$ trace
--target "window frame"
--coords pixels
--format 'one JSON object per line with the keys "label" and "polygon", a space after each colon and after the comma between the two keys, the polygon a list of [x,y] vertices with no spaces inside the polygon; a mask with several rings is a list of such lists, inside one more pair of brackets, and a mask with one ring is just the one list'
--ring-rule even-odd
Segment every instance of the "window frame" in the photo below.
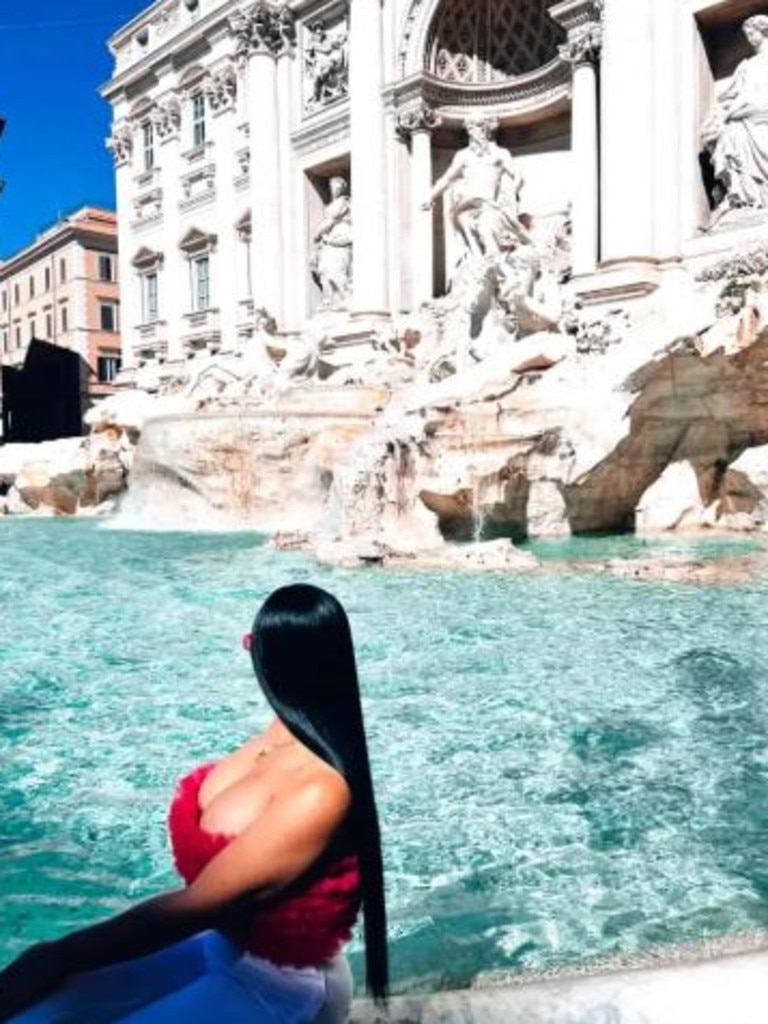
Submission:
{"label": "window frame", "polygon": [[141,128],[142,149],[143,157],[143,169],[146,174],[151,171],[156,167],[155,138],[154,123],[149,119],[142,121]]}
{"label": "window frame", "polygon": [[194,313],[206,313],[212,308],[211,297],[211,260],[209,251],[194,256],[191,260],[192,272],[192,309]]}
{"label": "window frame", "polygon": [[153,268],[142,274],[142,303],[143,323],[148,324],[153,324],[158,322],[159,318],[159,274],[157,269]]}
{"label": "window frame", "polygon": [[[106,333],[117,333],[119,329],[118,326],[118,310],[116,302],[106,301],[99,301],[99,317],[100,331]],[[111,321],[111,326],[105,326],[105,312],[109,311],[109,318]]]}
{"label": "window frame", "polygon": [[[110,253],[98,253],[98,278],[101,283],[114,283],[115,279],[114,270],[114,256]],[[104,275],[104,266],[108,267],[107,276]]]}
{"label": "window frame", "polygon": [[[99,353],[97,356],[97,381],[101,384],[112,384],[122,368],[122,361],[119,353]],[[106,372],[101,372],[104,366]]]}
{"label": "window frame", "polygon": [[199,150],[205,146],[207,139],[207,106],[205,93],[201,89],[194,92],[190,97],[191,107],[192,145],[193,150]]}

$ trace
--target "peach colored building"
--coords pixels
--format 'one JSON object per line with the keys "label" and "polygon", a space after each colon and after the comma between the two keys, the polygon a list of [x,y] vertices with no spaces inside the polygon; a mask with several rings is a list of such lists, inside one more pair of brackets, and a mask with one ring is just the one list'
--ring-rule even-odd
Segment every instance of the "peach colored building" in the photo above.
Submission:
{"label": "peach colored building", "polygon": [[92,207],[85,207],[61,220],[38,236],[31,244],[0,264],[0,364],[21,366],[32,337],[77,351],[89,366],[89,373],[85,382],[84,407],[93,399],[113,391],[112,382],[121,364],[120,308],[117,248],[117,221],[114,212]]}

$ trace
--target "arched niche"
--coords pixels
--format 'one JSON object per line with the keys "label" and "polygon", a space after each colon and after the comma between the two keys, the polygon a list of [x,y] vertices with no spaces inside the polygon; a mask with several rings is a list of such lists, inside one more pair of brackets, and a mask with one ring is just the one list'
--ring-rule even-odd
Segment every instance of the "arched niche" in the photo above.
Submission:
{"label": "arched niche", "polygon": [[440,80],[468,85],[486,85],[525,75],[547,65],[558,56],[558,49],[563,40],[561,31],[548,16],[546,0],[445,0],[436,12],[428,35],[425,56],[425,69]]}
{"label": "arched niche", "polygon": [[485,84],[526,75],[554,61],[565,34],[549,15],[550,0],[410,0],[403,23],[399,51],[401,73],[406,76],[427,72],[440,79],[468,84]]}

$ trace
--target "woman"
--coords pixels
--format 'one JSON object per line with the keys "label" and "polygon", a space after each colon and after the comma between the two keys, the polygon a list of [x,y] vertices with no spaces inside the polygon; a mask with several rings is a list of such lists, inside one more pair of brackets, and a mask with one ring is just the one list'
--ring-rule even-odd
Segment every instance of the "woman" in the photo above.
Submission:
{"label": "woman", "polygon": [[725,194],[720,215],[732,209],[768,207],[768,15],[756,15],[747,19],[742,26],[744,34],[754,53],[739,64],[728,87],[720,97],[718,111],[702,128],[702,142],[711,150],[714,174],[721,183]]}
{"label": "woman", "polygon": [[34,946],[0,974],[0,1022],[8,1020],[55,989],[61,990],[19,1021],[69,1021],[85,1024],[121,1019],[136,1024],[164,1020],[235,1022],[337,1022],[345,1019],[351,997],[346,963],[337,956],[363,904],[367,987],[377,1000],[386,998],[388,979],[385,908],[379,826],[370,772],[351,633],[345,611],[334,597],[310,585],[293,585],[273,592],[257,614],[252,633],[245,638],[260,685],[276,716],[265,732],[216,764],[198,769],[180,782],[169,818],[174,857],[188,887],[159,895],[114,918],[53,942]]}

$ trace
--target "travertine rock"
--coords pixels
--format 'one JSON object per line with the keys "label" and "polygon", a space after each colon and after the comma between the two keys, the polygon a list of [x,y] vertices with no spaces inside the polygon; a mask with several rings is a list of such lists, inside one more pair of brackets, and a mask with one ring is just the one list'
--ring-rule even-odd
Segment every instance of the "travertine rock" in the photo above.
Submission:
{"label": "travertine rock", "polygon": [[121,436],[103,432],[90,438],[73,438],[27,445],[7,445],[0,448],[0,482],[8,490],[4,510],[8,514],[27,514],[35,512],[41,514],[72,515],[82,512],[107,511],[106,504],[125,490],[128,468]]}

